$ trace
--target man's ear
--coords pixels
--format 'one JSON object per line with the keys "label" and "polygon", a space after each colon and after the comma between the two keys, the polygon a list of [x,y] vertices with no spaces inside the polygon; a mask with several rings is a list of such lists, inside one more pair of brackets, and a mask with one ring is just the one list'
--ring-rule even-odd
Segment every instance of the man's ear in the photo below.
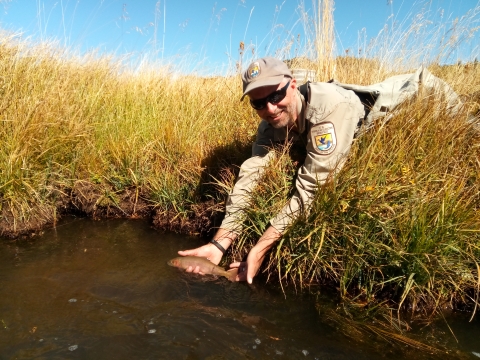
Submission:
{"label": "man's ear", "polygon": [[290,86],[293,86],[293,89],[296,89],[297,87],[297,82],[295,78],[292,78],[290,82]]}

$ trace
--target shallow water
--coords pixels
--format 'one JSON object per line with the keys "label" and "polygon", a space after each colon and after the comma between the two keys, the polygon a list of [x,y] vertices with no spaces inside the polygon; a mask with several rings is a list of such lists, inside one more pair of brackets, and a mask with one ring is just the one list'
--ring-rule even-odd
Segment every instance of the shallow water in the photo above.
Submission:
{"label": "shallow water", "polygon": [[[55,229],[46,231],[44,235],[27,241],[0,241],[0,359],[272,359],[401,359],[407,357],[413,359],[445,358],[443,353],[440,357],[414,350],[367,339],[359,342],[351,341],[324,320],[315,307],[313,297],[290,294],[285,297],[280,290],[257,279],[254,285],[231,283],[225,279],[186,274],[169,266],[165,263],[176,255],[177,250],[195,247],[203,243],[200,239],[155,231],[142,221],[125,220],[95,221],[84,219],[69,219]],[[452,345],[451,356],[463,358],[477,358],[472,352],[480,353],[480,328],[478,320],[469,323],[463,319],[453,319],[450,324],[460,342]],[[448,339],[444,329],[436,331]]]}

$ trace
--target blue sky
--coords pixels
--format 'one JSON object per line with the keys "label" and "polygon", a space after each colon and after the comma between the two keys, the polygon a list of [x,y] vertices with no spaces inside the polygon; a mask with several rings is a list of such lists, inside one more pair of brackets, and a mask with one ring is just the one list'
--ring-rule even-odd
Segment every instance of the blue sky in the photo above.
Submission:
{"label": "blue sky", "polygon": [[[207,68],[211,71],[217,71],[233,64],[239,59],[239,44],[242,40],[247,46],[246,60],[256,56],[279,55],[279,49],[285,49],[290,42],[290,53],[282,53],[282,57],[291,57],[304,51],[305,42],[309,37],[304,25],[310,23],[300,20],[303,12],[313,17],[312,0],[151,0],[0,0],[0,27],[5,30],[23,33],[24,37],[40,38],[44,40],[56,40],[61,44],[83,52],[96,49],[103,53],[143,55],[175,63],[185,62],[192,69]],[[417,33],[412,35],[412,39],[423,31],[436,31],[448,35],[455,18],[466,28],[473,29],[480,25],[479,0],[433,0],[429,1],[389,0],[336,0],[334,15],[337,54],[360,53],[380,34],[384,36],[382,41],[395,43],[395,36],[385,37],[386,32],[406,33],[413,22],[417,21]],[[445,62],[468,61],[477,57],[480,35],[473,30],[469,35],[465,31],[458,37],[464,42],[445,58]],[[417,48],[427,45],[418,43],[411,46]]]}

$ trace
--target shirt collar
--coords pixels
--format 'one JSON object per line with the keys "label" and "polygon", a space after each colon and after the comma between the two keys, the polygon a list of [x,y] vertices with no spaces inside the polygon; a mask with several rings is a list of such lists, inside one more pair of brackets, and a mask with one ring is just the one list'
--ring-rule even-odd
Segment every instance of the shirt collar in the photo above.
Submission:
{"label": "shirt collar", "polygon": [[305,112],[306,104],[305,100],[303,96],[297,88],[296,96],[296,100],[297,118],[296,124],[298,131],[299,134],[302,134],[305,130]]}

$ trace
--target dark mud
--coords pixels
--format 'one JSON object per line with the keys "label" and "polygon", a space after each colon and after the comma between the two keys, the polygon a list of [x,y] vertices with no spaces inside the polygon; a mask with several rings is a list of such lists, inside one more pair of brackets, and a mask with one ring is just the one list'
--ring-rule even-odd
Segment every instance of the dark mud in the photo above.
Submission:
{"label": "dark mud", "polygon": [[34,203],[28,204],[27,208],[20,208],[4,202],[1,207],[0,232],[0,237],[13,239],[21,237],[30,237],[42,234],[45,229],[52,227],[64,216],[72,215],[91,218],[97,220],[117,218],[134,219],[146,219],[158,230],[172,231],[181,234],[186,234],[204,237],[212,236],[215,228],[219,226],[224,214],[223,203],[217,204],[211,200],[190,205],[180,214],[172,209],[161,209],[149,200],[149,194],[141,188],[132,187],[117,191],[102,184],[96,184],[86,181],[77,181],[72,189],[57,191],[49,203],[38,204]]}
{"label": "dark mud", "polygon": [[152,217],[153,226],[158,229],[171,231],[182,234],[196,235],[203,238],[212,237],[219,226],[224,216],[224,210],[223,203],[217,204],[210,200],[202,203],[191,205],[185,214],[179,214],[172,210],[165,211],[161,210],[156,210]]}

